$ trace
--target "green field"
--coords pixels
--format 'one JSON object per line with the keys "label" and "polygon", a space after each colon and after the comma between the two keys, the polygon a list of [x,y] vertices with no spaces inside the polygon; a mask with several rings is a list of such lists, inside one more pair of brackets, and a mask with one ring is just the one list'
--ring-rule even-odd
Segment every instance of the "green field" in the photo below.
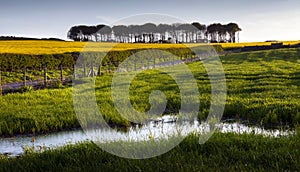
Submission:
{"label": "green field", "polygon": [[299,146],[300,148],[299,135],[277,138],[264,137],[260,135],[244,134],[226,134],[216,133],[204,144],[199,144],[197,135],[189,135],[183,142],[167,153],[154,158],[142,160],[138,160],[121,158],[103,151],[93,143],[83,143],[73,146],[69,145],[62,148],[47,151],[43,153],[28,153],[18,158],[12,158],[0,157],[0,171],[92,171],[296,171],[300,169],[300,163],[299,159],[300,153]]}
{"label": "green field", "polygon": [[[282,49],[278,50],[274,50],[232,54],[221,57],[226,76],[228,96],[223,118],[241,120],[267,127],[293,127],[300,124],[300,95],[299,91],[300,81],[300,75],[299,71],[300,67],[300,49]],[[66,86],[65,88],[57,89],[49,89],[34,91],[23,93],[10,94],[0,97],[0,136],[30,133],[43,133],[47,132],[73,128],[79,126],[73,107],[72,94],[72,88]],[[180,101],[179,92],[175,84],[174,80],[167,75],[155,70],[145,71],[136,78],[131,85],[131,100],[138,111],[144,111],[149,109],[148,97],[151,90],[156,89],[163,90],[167,96],[168,101],[167,106],[171,114],[176,114],[180,106]],[[97,101],[99,109],[104,115],[105,120],[113,125],[124,126],[130,126],[129,122],[121,117],[114,108],[110,95],[110,87],[113,74],[106,74],[96,79],[96,89]],[[204,119],[207,115],[210,103],[210,84],[205,70],[201,62],[187,64],[196,77],[199,88],[201,105],[199,113],[199,118]]]}
{"label": "green field", "polygon": [[[295,130],[295,134],[276,138],[253,134],[216,133],[204,144],[198,144],[198,134],[191,134],[179,145],[167,153],[154,158],[143,160],[132,160],[118,157],[102,150],[94,144],[89,142],[76,144],[42,152],[35,152],[30,147],[25,149],[26,154],[19,157],[9,158],[4,155],[0,155],[0,171],[120,171],[266,171],[296,171],[300,169],[299,153],[300,97],[300,48],[296,49],[283,49],[238,53],[229,54],[220,57],[225,72],[227,89],[227,99],[223,119],[231,119],[266,128],[274,128]],[[19,134],[42,134],[81,127],[74,111],[71,85],[60,86],[60,88],[48,88],[40,90],[25,89],[23,93],[6,94],[0,97],[0,137],[10,136],[15,137]],[[142,112],[150,110],[149,97],[152,90],[160,90],[165,94],[168,101],[165,114],[177,115],[180,108],[180,92],[177,84],[170,76],[156,69],[144,71],[137,75],[130,86],[130,100],[136,110]],[[115,108],[111,95],[111,82],[114,74],[106,72],[101,76],[96,76],[95,93],[99,111],[103,114],[105,120],[111,125],[125,128],[130,127],[132,123],[122,117]],[[211,98],[211,84],[202,62],[194,62],[187,64],[196,79],[200,94],[199,99],[201,103],[198,118],[203,121],[208,115]],[[22,76],[11,75],[9,70],[4,73],[5,82],[22,81]],[[28,70],[28,77],[34,77],[42,75],[42,71],[34,70]],[[49,68],[49,78],[57,77],[60,73]],[[132,144],[150,146],[144,142],[138,143],[125,143]],[[182,69],[179,64],[176,68],[179,76]],[[60,59],[53,61],[53,66],[58,65]],[[91,80],[91,78],[85,78],[82,85]],[[118,146],[119,142],[114,142],[109,146]],[[54,50],[60,53],[65,50]],[[35,71],[37,75],[30,74]],[[22,71],[22,65],[18,70]],[[163,140],[158,144],[164,144]],[[230,45],[225,45],[230,49]]]}

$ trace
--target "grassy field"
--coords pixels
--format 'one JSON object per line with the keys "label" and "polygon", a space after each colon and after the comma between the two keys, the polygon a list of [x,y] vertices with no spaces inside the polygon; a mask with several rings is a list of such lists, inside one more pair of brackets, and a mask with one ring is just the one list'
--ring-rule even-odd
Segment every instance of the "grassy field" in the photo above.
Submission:
{"label": "grassy field", "polygon": [[259,135],[245,134],[240,135],[231,133],[227,134],[216,133],[204,144],[199,144],[197,136],[193,134],[189,136],[179,145],[167,153],[154,158],[142,160],[136,160],[121,158],[108,153],[102,150],[93,143],[83,143],[72,146],[70,145],[59,149],[46,151],[43,153],[30,153],[18,158],[12,158],[0,157],[0,171],[296,171],[300,169],[300,149],[299,135],[286,137],[274,138],[264,137]]}
{"label": "grassy field", "polygon": [[[148,48],[157,48],[161,49],[174,48],[179,48],[192,47],[202,45],[208,45],[206,44],[194,44],[196,43],[188,44],[139,44],[117,43],[97,43],[75,42],[51,41],[0,41],[0,54],[4,53],[25,54],[58,54],[70,52],[81,52],[82,50],[87,51],[110,51],[113,46],[113,50],[119,51],[122,50],[126,50],[139,48],[143,49]],[[211,45],[221,45],[224,49],[229,48],[241,48],[245,46],[252,46],[256,45],[258,46],[267,45],[271,45],[272,42],[252,42],[250,43],[224,43],[208,44]],[[283,41],[284,45],[291,45],[295,44],[300,43],[300,41]]]}
{"label": "grassy field", "polygon": [[[284,127],[285,126],[294,126],[300,124],[300,95],[299,91],[300,83],[300,75],[299,71],[300,67],[300,49],[283,49],[279,50],[272,50],[233,54],[221,57],[226,76],[228,96],[223,118],[230,118],[244,120],[269,127],[274,126]],[[67,87],[60,89],[48,89],[22,93],[10,94],[0,97],[0,135],[13,135],[17,134],[55,131],[79,126],[73,107],[72,96],[72,88]],[[139,111],[144,111],[148,109],[150,105],[148,101],[149,92],[154,89],[158,89],[164,91],[168,99],[167,108],[172,113],[176,114],[180,106],[180,102],[179,91],[174,80],[167,75],[155,70],[146,71],[137,76],[131,85],[131,100],[135,108]],[[110,92],[111,79],[113,74],[106,74],[96,79],[96,93],[99,110],[104,114],[104,118],[111,124],[115,124],[121,126],[128,126],[131,124],[121,117],[114,108],[114,105],[111,99]],[[206,117],[210,103],[210,84],[205,70],[201,62],[188,64],[188,66],[195,76],[199,88],[201,105],[198,117],[202,119]]]}
{"label": "grassy field", "polygon": [[[291,128],[296,130],[296,134],[286,137],[274,138],[251,134],[216,133],[204,144],[198,144],[198,136],[193,134],[187,137],[184,141],[169,152],[154,158],[143,160],[133,160],[121,158],[110,154],[100,149],[94,144],[89,142],[66,146],[61,148],[40,153],[32,152],[30,148],[22,157],[10,158],[0,154],[0,171],[115,171],[262,171],[296,171],[300,169],[299,161],[300,151],[299,133],[300,119],[300,49],[279,49],[273,50],[239,53],[231,54],[220,57],[225,71],[227,88],[227,99],[223,119],[235,119],[266,127]],[[72,95],[72,89],[69,85],[58,89],[47,89],[9,94],[0,97],[0,137],[29,133],[46,133],[80,127],[79,123],[74,111]],[[176,83],[170,76],[157,70],[149,70],[141,73],[132,81],[130,88],[130,100],[136,110],[142,112],[150,108],[148,98],[152,90],[160,90],[165,93],[167,100],[167,113],[176,115],[180,107],[180,98],[179,89]],[[22,41],[0,41],[0,54],[9,51],[14,53],[35,54],[59,53],[81,51],[85,43],[75,42],[50,42],[52,43],[30,41],[30,43]],[[128,127],[132,124],[122,117],[115,108],[111,96],[112,73],[105,73],[102,77],[97,77],[95,87],[97,104],[105,119],[109,124]],[[199,98],[201,104],[199,114],[199,119],[203,119],[207,116],[210,104],[211,92],[211,87],[205,68],[201,62],[188,63],[189,68],[196,78],[200,94]],[[130,49],[134,47],[145,48],[161,46],[167,48],[172,45],[119,44],[117,50]],[[271,43],[241,43],[239,44],[222,44],[223,48],[241,47],[247,45],[263,45]],[[101,51],[107,51],[111,43],[94,43],[96,48],[101,44]],[[298,42],[286,42],[283,44],[293,44]],[[115,141],[112,146],[120,144]],[[48,72],[54,76],[55,72]],[[188,46],[196,46],[192,44]]]}
{"label": "grassy field", "polygon": [[[22,70],[16,70],[12,72],[1,72],[1,83],[2,85],[16,82],[23,82],[24,80],[24,75]],[[35,81],[39,81],[42,83],[44,79],[44,71],[42,70],[31,70],[27,69],[26,74],[26,81],[28,82]],[[54,79],[59,80],[60,78],[60,70],[58,69],[55,70],[53,69],[49,70],[47,70],[47,80],[52,80]],[[63,71],[63,78],[68,78],[72,77],[73,72],[72,69],[68,68],[64,68]]]}

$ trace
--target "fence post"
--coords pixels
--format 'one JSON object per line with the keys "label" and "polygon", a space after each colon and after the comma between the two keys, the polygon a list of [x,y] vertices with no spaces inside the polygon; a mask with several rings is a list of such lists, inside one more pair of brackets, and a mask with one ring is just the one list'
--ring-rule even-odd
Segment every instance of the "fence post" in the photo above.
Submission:
{"label": "fence post", "polygon": [[175,64],[175,56],[173,54],[172,58],[173,62],[172,63],[173,67]]}
{"label": "fence post", "polygon": [[47,69],[45,64],[44,66],[44,85],[46,88],[47,84]]}
{"label": "fence post", "polygon": [[155,69],[156,65],[155,59],[157,58],[154,57],[153,69],[154,67]]}
{"label": "fence post", "polygon": [[25,88],[26,86],[26,67],[24,67],[23,70],[23,84]]}
{"label": "fence post", "polygon": [[84,66],[83,77],[86,77],[86,63],[84,63]]}
{"label": "fence post", "polygon": [[2,82],[1,69],[0,70],[0,96],[2,96]]}
{"label": "fence post", "polygon": [[100,76],[101,76],[101,62],[98,67],[98,70],[97,75]]}
{"label": "fence post", "polygon": [[75,68],[75,64],[73,64],[72,68],[73,66],[73,80],[77,79],[76,78]]}
{"label": "fence post", "polygon": [[94,77],[94,66],[92,61],[91,64],[91,76]]}
{"label": "fence post", "polygon": [[61,63],[60,68],[60,79],[62,83],[63,81],[63,68]]}
{"label": "fence post", "polygon": [[135,59],[134,61],[134,71],[136,71],[136,65],[137,61]]}
{"label": "fence post", "polygon": [[111,70],[111,62],[108,62],[108,71],[110,74]]}
{"label": "fence post", "polygon": [[118,71],[119,73],[120,71],[120,67],[119,69],[120,62],[118,61],[116,61],[116,67]]}

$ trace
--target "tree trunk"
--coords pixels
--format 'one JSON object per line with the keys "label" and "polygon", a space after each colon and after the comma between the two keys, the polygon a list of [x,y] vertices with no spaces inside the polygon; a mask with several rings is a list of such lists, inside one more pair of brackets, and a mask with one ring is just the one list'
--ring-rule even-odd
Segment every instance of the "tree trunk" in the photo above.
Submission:
{"label": "tree trunk", "polygon": [[233,43],[237,42],[236,41],[235,32],[233,35]]}
{"label": "tree trunk", "polygon": [[185,34],[186,38],[185,36],[186,41],[184,42],[188,43],[188,32],[186,32]]}
{"label": "tree trunk", "polygon": [[98,39],[97,34],[94,34],[95,40],[95,42],[98,42]]}

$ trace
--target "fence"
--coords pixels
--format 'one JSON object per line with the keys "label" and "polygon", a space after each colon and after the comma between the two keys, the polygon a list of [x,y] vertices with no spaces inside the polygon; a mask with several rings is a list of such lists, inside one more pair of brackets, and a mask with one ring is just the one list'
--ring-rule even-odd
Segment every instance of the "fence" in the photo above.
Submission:
{"label": "fence", "polygon": [[20,89],[28,87],[32,87],[35,89],[40,89],[46,87],[53,87],[68,83],[72,81],[72,77],[73,69],[68,67],[64,67],[61,65],[57,68],[48,68],[45,66],[39,69],[24,68],[21,70],[17,70],[1,71],[0,69],[0,95],[13,92],[17,92],[21,90]]}
{"label": "fence", "polygon": [[176,65],[189,62],[198,61],[206,57],[199,57],[195,55],[183,55],[179,57],[175,56],[163,56],[155,58],[143,58],[132,60],[126,60],[122,62],[118,61],[111,61],[104,63],[97,62],[86,63],[82,65],[73,65],[73,67],[65,67],[62,65],[56,68],[47,68],[47,66],[38,69],[24,68],[22,70],[0,71],[0,95],[13,92],[16,92],[25,87],[32,87],[35,89],[39,89],[47,87],[56,87],[60,85],[70,83],[73,79],[86,77],[90,77],[99,76],[105,73],[120,72],[126,72],[142,70],[152,69],[160,67]]}

